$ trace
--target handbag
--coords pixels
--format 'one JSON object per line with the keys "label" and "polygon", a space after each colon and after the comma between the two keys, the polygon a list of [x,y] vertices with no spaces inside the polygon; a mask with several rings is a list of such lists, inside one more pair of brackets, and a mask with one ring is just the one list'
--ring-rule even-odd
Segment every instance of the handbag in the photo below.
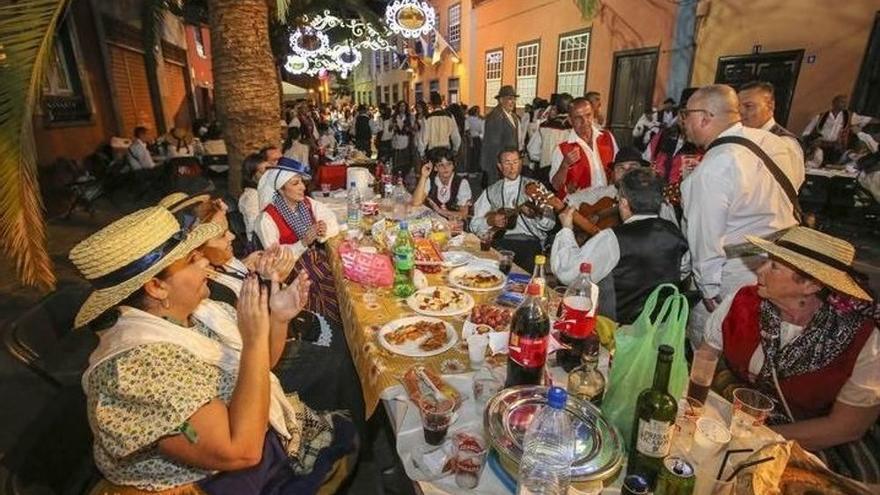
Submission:
{"label": "handbag", "polygon": [[[630,444],[636,405],[640,392],[652,386],[659,346],[664,344],[673,347],[674,353],[668,388],[669,393],[678,400],[683,396],[688,380],[688,370],[685,355],[685,332],[689,311],[688,301],[674,284],[662,284],[655,288],[647,299],[639,316],[632,324],[620,327],[614,334],[615,351],[612,365],[609,373],[607,391],[603,400],[602,409],[604,416],[619,429],[626,446]],[[656,313],[660,298],[667,293]]]}

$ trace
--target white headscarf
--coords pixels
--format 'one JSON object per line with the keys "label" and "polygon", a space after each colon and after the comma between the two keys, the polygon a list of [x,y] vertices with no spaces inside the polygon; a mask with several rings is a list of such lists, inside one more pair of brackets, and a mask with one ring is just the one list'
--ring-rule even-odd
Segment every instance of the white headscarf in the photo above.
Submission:
{"label": "white headscarf", "polygon": [[259,211],[264,211],[267,206],[273,203],[275,193],[283,187],[290,179],[300,175],[292,171],[279,168],[269,167],[261,177],[257,187],[259,207]]}

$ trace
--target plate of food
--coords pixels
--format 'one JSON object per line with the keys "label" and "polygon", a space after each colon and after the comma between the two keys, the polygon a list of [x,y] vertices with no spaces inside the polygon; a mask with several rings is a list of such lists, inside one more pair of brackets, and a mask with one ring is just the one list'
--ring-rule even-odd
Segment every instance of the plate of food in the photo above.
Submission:
{"label": "plate of food", "polygon": [[398,319],[383,326],[378,333],[379,344],[386,349],[396,354],[412,357],[424,357],[439,354],[454,346],[458,339],[457,333],[450,324],[439,319],[421,316],[414,316]]}
{"label": "plate of food", "polygon": [[464,251],[447,251],[442,253],[444,261],[443,265],[448,268],[456,268],[470,263],[473,259],[473,255]]}
{"label": "plate of food", "polygon": [[457,268],[451,271],[449,275],[449,279],[451,284],[456,287],[468,290],[480,292],[488,292],[502,289],[505,285],[506,277],[501,271],[496,268],[489,265],[477,264],[473,264]]}
{"label": "plate of food", "polygon": [[429,316],[453,316],[466,313],[470,311],[474,305],[474,301],[472,297],[464,291],[448,287],[432,286],[417,291],[407,299],[407,305],[418,313]]}

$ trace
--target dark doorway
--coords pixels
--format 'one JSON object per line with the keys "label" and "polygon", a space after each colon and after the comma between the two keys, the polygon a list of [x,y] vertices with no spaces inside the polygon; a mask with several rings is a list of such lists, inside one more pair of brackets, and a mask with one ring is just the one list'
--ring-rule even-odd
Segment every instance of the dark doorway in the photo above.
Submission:
{"label": "dark doorway", "polygon": [[658,53],[658,48],[630,50],[615,53],[612,77],[612,88],[606,125],[612,132],[620,147],[631,145],[632,137],[632,130],[635,124],[652,102],[657,67]]}
{"label": "dark doorway", "polygon": [[873,27],[865,53],[851,102],[851,108],[862,115],[880,116],[880,11],[875,16]]}
{"label": "dark doorway", "polygon": [[715,78],[715,84],[727,84],[737,89],[743,84],[753,81],[764,81],[772,83],[775,89],[775,99],[776,103],[774,118],[781,125],[786,126],[804,50],[785,51],[742,55],[725,56],[719,58]]}

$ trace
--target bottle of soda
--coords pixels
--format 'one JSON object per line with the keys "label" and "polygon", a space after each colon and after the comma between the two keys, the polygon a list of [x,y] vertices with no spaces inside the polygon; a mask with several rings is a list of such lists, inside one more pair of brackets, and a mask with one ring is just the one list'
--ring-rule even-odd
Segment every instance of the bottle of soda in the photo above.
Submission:
{"label": "bottle of soda", "polygon": [[598,353],[598,339],[595,333],[596,322],[594,316],[589,316],[593,306],[590,277],[591,263],[581,263],[580,268],[580,274],[565,292],[557,313],[557,320],[554,324],[554,329],[559,331],[559,341],[566,347],[557,351],[556,355],[558,364],[568,372],[581,364],[581,355]]}
{"label": "bottle of soda", "polygon": [[532,278],[529,283],[533,283],[538,285],[540,289],[540,296],[542,299],[546,298],[546,282],[545,271],[546,257],[540,254],[535,256],[535,261]]}
{"label": "bottle of soda", "polygon": [[408,230],[408,225],[406,221],[400,221],[400,228],[395,241],[392,247],[393,262],[395,272],[394,276],[393,291],[394,295],[401,298],[405,298],[411,295],[415,290],[413,282],[414,254],[414,246],[413,239]]}
{"label": "bottle of soda", "polygon": [[513,314],[511,323],[507,369],[506,387],[529,384],[535,385],[541,383],[547,352],[550,325],[549,317],[540,294],[541,288],[538,284],[528,283],[526,294],[526,298]]}

